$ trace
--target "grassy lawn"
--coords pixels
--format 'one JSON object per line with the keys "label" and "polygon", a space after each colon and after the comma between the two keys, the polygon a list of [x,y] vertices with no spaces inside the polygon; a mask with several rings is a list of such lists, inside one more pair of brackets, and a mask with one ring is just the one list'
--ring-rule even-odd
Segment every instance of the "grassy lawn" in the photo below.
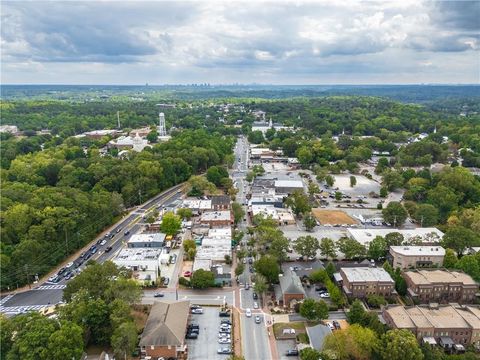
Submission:
{"label": "grassy lawn", "polygon": [[[274,333],[276,338],[282,339],[283,338],[293,338],[300,333],[306,333],[305,325],[304,322],[292,322],[288,323],[275,323],[273,326]],[[295,335],[283,335],[283,330],[288,328],[293,329],[294,329],[296,333]]]}

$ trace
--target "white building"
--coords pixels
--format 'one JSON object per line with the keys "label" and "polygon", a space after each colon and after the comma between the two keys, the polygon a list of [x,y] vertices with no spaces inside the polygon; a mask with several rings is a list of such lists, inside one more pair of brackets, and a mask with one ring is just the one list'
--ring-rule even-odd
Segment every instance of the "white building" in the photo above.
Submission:
{"label": "white building", "polygon": [[303,183],[301,180],[276,180],[274,183],[275,190],[277,194],[289,194],[296,190],[302,190],[302,192],[304,188]]}
{"label": "white building", "polygon": [[225,255],[231,256],[231,247],[232,235],[230,227],[223,227],[219,228],[214,228],[209,230],[207,235],[203,238],[201,246],[197,247],[197,252],[195,257],[195,261],[200,260],[208,260],[216,262],[223,262],[225,259]]}
{"label": "white building", "polygon": [[387,234],[394,233],[399,233],[403,236],[405,245],[417,241],[423,244],[436,244],[444,237],[444,233],[437,229],[432,227],[428,228],[402,229],[394,229],[390,228],[380,229],[348,229],[347,233],[349,237],[357,241],[368,248],[371,241],[377,236],[385,237]]}
{"label": "white building", "polygon": [[442,267],[445,254],[445,249],[440,246],[409,246],[403,245],[401,246],[391,246],[389,250],[390,254],[392,257],[392,263],[394,268],[400,267],[401,269],[423,267],[431,267],[433,266]]}
{"label": "white building", "polygon": [[262,215],[266,218],[269,217],[278,222],[279,225],[292,225],[296,223],[294,215],[289,210],[281,208],[277,208],[272,205],[258,204],[260,205],[251,205],[251,213],[253,217],[257,215]]}
{"label": "white building", "polygon": [[156,282],[160,274],[160,256],[164,250],[157,248],[126,248],[121,250],[119,254],[113,259],[113,262],[120,267],[124,267],[133,271],[133,277],[137,280],[141,282],[149,281]]}
{"label": "white building", "polygon": [[14,125],[1,125],[0,128],[0,133],[8,133],[13,134],[18,133],[18,127]]}
{"label": "white building", "polygon": [[127,243],[127,248],[162,248],[165,242],[166,234],[162,233],[149,233],[151,234],[144,233],[139,234],[135,234],[131,236]]}
{"label": "white building", "polygon": [[212,208],[212,203],[211,199],[206,200],[202,200],[194,198],[188,198],[184,200],[183,199],[182,207],[191,209],[195,211],[200,211],[211,210]]}
{"label": "white building", "polygon": [[149,147],[148,140],[140,137],[138,133],[134,137],[130,136],[120,136],[118,139],[112,140],[108,143],[108,147],[112,148],[116,148],[122,150],[130,149],[137,152],[141,152],[144,148]]}

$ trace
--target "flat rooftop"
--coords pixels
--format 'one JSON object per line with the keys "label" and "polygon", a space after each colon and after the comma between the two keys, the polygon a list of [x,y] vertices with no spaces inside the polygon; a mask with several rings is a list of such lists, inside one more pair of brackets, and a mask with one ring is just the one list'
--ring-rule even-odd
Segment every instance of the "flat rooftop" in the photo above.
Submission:
{"label": "flat rooftop", "polygon": [[208,233],[208,237],[213,238],[225,238],[229,240],[231,240],[232,232],[231,227],[219,227],[217,228],[209,229]]}
{"label": "flat rooftop", "polygon": [[147,261],[158,260],[163,250],[159,248],[123,248],[114,260],[115,261],[126,261],[130,262]]}
{"label": "flat rooftop", "polygon": [[149,234],[136,234],[132,235],[130,239],[129,238],[128,243],[145,243],[160,242],[164,242],[165,240],[166,234],[162,233],[153,233]]}
{"label": "flat rooftop", "polygon": [[416,270],[414,271],[406,271],[404,274],[405,276],[410,278],[414,284],[420,285],[437,284],[457,283],[461,283],[465,285],[476,285],[476,282],[467,274],[460,272],[455,271],[439,270]]}
{"label": "flat rooftop", "polygon": [[191,199],[185,199],[184,201],[183,199],[182,207],[193,209],[211,209],[212,207],[212,202],[209,198],[209,200]]}
{"label": "flat rooftop", "polygon": [[274,184],[275,188],[280,188],[284,187],[291,188],[296,188],[303,189],[303,182],[300,180],[276,180]]}
{"label": "flat rooftop", "polygon": [[440,241],[443,237],[444,233],[437,229],[432,227],[428,228],[402,229],[382,228],[384,229],[349,229],[347,230],[350,237],[354,239],[364,245],[370,243],[376,236],[380,236],[384,237],[391,233],[397,232],[403,235],[405,241],[412,240],[410,239],[418,237],[424,242],[430,242],[432,243]]}
{"label": "flat rooftop", "polygon": [[394,283],[394,282],[390,275],[382,268],[355,267],[351,268],[341,268],[341,273],[344,273],[349,282],[389,282]]}
{"label": "flat rooftop", "polygon": [[390,250],[398,254],[406,256],[445,256],[445,249],[440,246],[390,246]]}
{"label": "flat rooftop", "polygon": [[201,216],[201,221],[224,221],[231,220],[231,212],[229,211],[207,211],[209,212],[204,212]]}

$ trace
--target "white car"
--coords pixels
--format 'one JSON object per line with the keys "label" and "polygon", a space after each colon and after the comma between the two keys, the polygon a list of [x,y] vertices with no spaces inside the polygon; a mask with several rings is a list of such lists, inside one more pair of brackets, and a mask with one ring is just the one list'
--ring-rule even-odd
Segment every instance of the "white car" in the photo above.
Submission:
{"label": "white car", "polygon": [[231,339],[226,338],[222,338],[218,340],[218,343],[223,344],[231,344]]}
{"label": "white car", "polygon": [[326,324],[329,328],[331,331],[335,330],[335,328],[332,323],[328,322]]}
{"label": "white car", "polygon": [[107,242],[106,238],[105,240],[104,238],[100,243],[101,246],[105,245]]}
{"label": "white car", "polygon": [[221,333],[219,333],[218,336],[219,340],[220,339],[224,338],[229,339],[231,338],[231,334]]}
{"label": "white car", "polygon": [[251,309],[249,308],[247,308],[246,311],[245,315],[247,316],[245,317],[251,317],[252,315]]}
{"label": "white car", "polygon": [[320,298],[330,298],[330,297],[329,293],[323,293],[319,294]]}
{"label": "white car", "polygon": [[192,308],[191,311],[192,314],[203,314],[203,308]]}
{"label": "white car", "polygon": [[253,307],[254,309],[258,309],[259,307],[257,302],[254,302]]}

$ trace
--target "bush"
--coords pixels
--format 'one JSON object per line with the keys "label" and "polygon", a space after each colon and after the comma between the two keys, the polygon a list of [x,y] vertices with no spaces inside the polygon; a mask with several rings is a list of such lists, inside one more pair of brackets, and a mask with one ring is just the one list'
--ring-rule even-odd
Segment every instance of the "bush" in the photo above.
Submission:
{"label": "bush", "polygon": [[309,344],[309,338],[307,334],[305,333],[301,333],[297,335],[297,340],[299,343],[308,344]]}
{"label": "bush", "polygon": [[378,308],[382,305],[386,305],[387,303],[387,302],[384,297],[377,295],[369,295],[367,298],[367,302],[371,307]]}
{"label": "bush", "polygon": [[190,287],[190,281],[187,279],[183,277],[180,277],[179,280],[179,284],[183,286]]}

